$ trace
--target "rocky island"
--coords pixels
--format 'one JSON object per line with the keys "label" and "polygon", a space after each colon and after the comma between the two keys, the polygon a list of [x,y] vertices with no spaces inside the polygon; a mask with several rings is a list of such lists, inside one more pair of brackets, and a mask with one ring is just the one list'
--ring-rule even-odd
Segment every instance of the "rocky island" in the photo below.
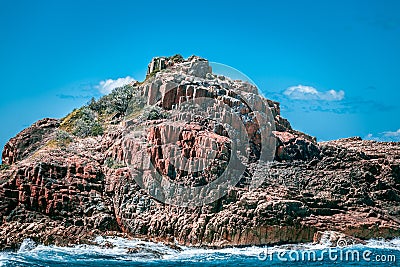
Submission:
{"label": "rocky island", "polygon": [[[154,58],[149,65],[146,80],[115,89],[112,93],[75,110],[62,119],[43,119],[22,131],[4,146],[0,175],[0,249],[16,249],[27,237],[38,243],[64,246],[92,243],[96,236],[109,236],[134,237],[180,245],[211,247],[239,246],[318,242],[325,233],[335,233],[357,242],[372,238],[391,238],[400,237],[400,143],[368,141],[355,137],[326,142],[317,142],[315,138],[293,129],[288,121],[281,116],[279,103],[262,97],[258,97],[257,88],[249,83],[214,74],[208,60],[194,56],[185,59],[177,55],[172,57]],[[170,126],[173,122],[171,115],[182,100],[206,97],[223,103],[234,110],[243,121],[249,138],[249,156],[242,177],[212,202],[201,205],[176,205],[163,201],[151,194],[137,181],[148,182],[141,173],[144,154],[160,176],[172,182],[194,187],[209,184],[221,175],[229,162],[232,139],[223,126],[206,117],[198,117],[177,134]],[[246,106],[239,96],[243,93],[252,101],[252,105],[272,116],[274,127],[269,144],[274,146],[271,161],[264,164],[261,171],[253,171],[253,163],[260,159],[261,143],[260,130],[262,126],[255,118],[254,111]],[[191,172],[175,170],[169,147],[161,146],[165,138],[174,135],[182,156],[200,166],[208,166]],[[126,140],[127,129],[134,129],[135,138]],[[214,151],[212,160],[208,162],[204,152]],[[263,181],[255,188],[250,187],[253,180]]]}

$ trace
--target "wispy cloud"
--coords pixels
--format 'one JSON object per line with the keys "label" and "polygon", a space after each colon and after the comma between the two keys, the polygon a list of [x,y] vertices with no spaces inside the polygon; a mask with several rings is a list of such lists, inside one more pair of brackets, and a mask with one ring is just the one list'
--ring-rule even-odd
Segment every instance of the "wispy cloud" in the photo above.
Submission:
{"label": "wispy cloud", "polygon": [[121,87],[128,84],[137,81],[128,75],[127,77],[115,79],[108,79],[100,82],[96,87],[102,94],[107,94],[111,92],[114,89],[118,87]]}
{"label": "wispy cloud", "polygon": [[390,105],[376,101],[372,100],[365,100],[358,98],[350,98],[345,101],[335,102],[330,102],[326,101],[318,105],[318,103],[314,103],[316,104],[307,108],[311,111],[316,111],[331,112],[340,114],[351,113],[355,113],[378,112],[389,112],[397,109],[397,106]]}
{"label": "wispy cloud", "polygon": [[400,142],[400,129],[396,130],[398,131],[385,131],[374,135],[370,133],[366,136],[363,138],[369,140],[382,141],[391,142],[389,141],[396,142]]}
{"label": "wispy cloud", "polygon": [[[356,97],[345,97],[345,92],[341,90],[337,91],[333,90],[325,91],[319,91],[315,88],[310,86],[299,85],[290,87],[285,90],[280,92],[268,91],[264,92],[265,96],[281,103],[281,109],[285,111],[290,111],[301,110],[307,112],[324,112],[342,114],[348,113],[348,114],[372,112],[391,112],[399,109],[399,107],[391,104],[373,99],[364,99],[368,94]],[[377,90],[372,85],[364,90]]]}
{"label": "wispy cloud", "polygon": [[398,131],[391,132],[393,131],[389,131],[383,132],[383,133],[385,137],[393,137],[400,138],[400,129],[396,130]]}
{"label": "wispy cloud", "polygon": [[89,99],[94,96],[90,95],[80,95],[64,94],[57,94],[56,96],[61,99],[80,100],[78,99]]}
{"label": "wispy cloud", "polygon": [[339,101],[344,99],[345,93],[343,90],[336,91],[334,90],[330,90],[322,92],[311,86],[299,85],[295,86],[293,86],[286,89],[283,94],[289,98],[297,100],[314,100],[335,101]]}

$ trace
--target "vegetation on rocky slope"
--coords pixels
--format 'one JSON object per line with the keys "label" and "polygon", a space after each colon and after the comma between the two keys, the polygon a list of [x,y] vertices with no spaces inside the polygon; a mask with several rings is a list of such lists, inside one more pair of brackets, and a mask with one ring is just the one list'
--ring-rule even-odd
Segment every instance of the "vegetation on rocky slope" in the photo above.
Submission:
{"label": "vegetation on rocky slope", "polygon": [[[109,123],[114,124],[118,123],[124,118],[131,119],[141,115],[142,119],[149,120],[153,120],[168,117],[167,113],[162,110],[155,107],[151,107],[145,108],[146,104],[146,100],[142,95],[142,90],[139,89],[138,85],[143,83],[135,83],[116,88],[109,94],[104,96],[97,100],[93,98],[87,105],[73,111],[61,120],[60,129],[75,136],[84,138],[90,136],[95,136],[102,135],[106,129]],[[183,62],[184,60],[182,56],[178,54],[167,58],[165,60],[174,64]],[[147,75],[146,79],[144,82],[160,70],[159,69]]]}
{"label": "vegetation on rocky slope", "polygon": [[145,102],[141,96],[138,88],[131,84],[116,88],[109,94],[104,96],[97,100],[93,99],[86,105],[73,111],[61,120],[60,129],[75,136],[84,138],[90,136],[95,136],[102,135],[107,127],[108,123],[119,123],[123,117],[127,116],[134,117],[140,114],[145,104]]}
{"label": "vegetation on rocky slope", "polygon": [[48,147],[52,147],[65,148],[74,140],[72,135],[69,133],[63,130],[58,129],[56,132],[56,135],[54,139],[50,140],[47,144]]}
{"label": "vegetation on rocky slope", "polygon": [[10,168],[10,165],[6,164],[1,164],[0,167],[1,172],[2,170],[6,170]]}

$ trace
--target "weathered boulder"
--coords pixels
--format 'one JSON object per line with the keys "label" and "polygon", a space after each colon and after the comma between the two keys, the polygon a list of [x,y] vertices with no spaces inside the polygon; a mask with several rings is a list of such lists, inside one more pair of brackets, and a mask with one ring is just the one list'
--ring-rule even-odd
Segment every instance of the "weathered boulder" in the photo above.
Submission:
{"label": "weathered boulder", "polygon": [[38,149],[46,143],[51,135],[57,128],[59,125],[59,120],[47,118],[40,120],[31,126],[25,129],[16,136],[8,141],[2,153],[2,162],[9,165],[13,164],[18,161],[22,160],[27,157]]}

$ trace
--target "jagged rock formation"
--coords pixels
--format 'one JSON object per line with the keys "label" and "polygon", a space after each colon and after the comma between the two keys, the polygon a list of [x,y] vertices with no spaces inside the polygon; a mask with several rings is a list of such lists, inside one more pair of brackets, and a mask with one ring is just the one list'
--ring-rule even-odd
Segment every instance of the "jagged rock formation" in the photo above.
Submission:
{"label": "jagged rock formation", "polygon": [[53,132],[59,125],[58,120],[54,119],[43,119],[19,133],[17,137],[12,138],[5,146],[2,155],[2,163],[10,165],[15,163],[25,158],[30,154],[34,152],[47,143]]}
{"label": "jagged rock formation", "polygon": [[[128,86],[60,120],[44,119],[27,128],[7,143],[2,154],[2,168],[0,175],[0,248],[16,248],[27,236],[41,243],[67,245],[90,241],[95,235],[118,235],[135,236],[196,246],[256,245],[265,244],[309,242],[318,239],[322,231],[337,231],[355,238],[365,239],[375,237],[393,238],[400,235],[400,144],[365,141],[355,138],[319,143],[312,137],[292,129],[289,122],[280,116],[279,103],[257,96],[257,88],[248,83],[213,74],[208,61],[194,56],[185,60],[180,55],[168,58],[156,58],[149,64],[147,78],[144,82]],[[202,186],[215,180],[224,171],[231,157],[232,139],[222,124],[199,115],[178,132],[173,127],[173,114],[183,102],[200,97],[206,97],[223,103],[232,109],[243,122],[249,141],[249,159],[244,173],[240,180],[230,188],[225,196],[209,204],[198,207],[181,207],[163,204],[138,185],[138,181],[148,182],[143,174],[145,162],[151,163],[160,175],[172,182],[193,186]],[[78,125],[75,120],[79,114],[88,114],[104,127],[104,131],[87,131],[96,136],[80,138],[72,129]],[[275,125],[271,136],[262,137],[263,121],[255,117],[254,109],[271,115]],[[273,162],[261,162],[262,169],[254,167],[262,155],[262,142],[266,147],[273,146]],[[253,179],[261,179],[261,185],[252,191],[249,187]],[[182,154],[179,158],[170,158],[170,152],[179,148]],[[178,171],[172,167],[177,165],[191,167],[190,171]],[[165,139],[176,140],[174,144],[165,146]],[[134,133],[134,138],[126,139],[127,130]],[[245,95],[249,103],[244,102],[240,95]]]}

